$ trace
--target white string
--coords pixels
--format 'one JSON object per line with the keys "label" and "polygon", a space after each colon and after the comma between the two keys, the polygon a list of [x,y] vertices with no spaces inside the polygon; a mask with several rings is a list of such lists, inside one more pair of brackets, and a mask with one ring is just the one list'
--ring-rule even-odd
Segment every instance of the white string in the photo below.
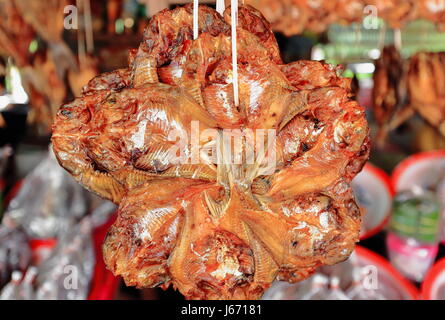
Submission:
{"label": "white string", "polygon": [[225,10],[225,0],[216,0],[216,10],[220,15],[224,15],[223,14]]}
{"label": "white string", "polygon": [[199,5],[199,0],[194,0],[193,13],[193,37],[195,41],[198,37],[199,25],[198,13]]}
{"label": "white string", "polygon": [[92,20],[91,7],[90,0],[85,0],[84,4],[85,10],[85,30],[86,34],[87,52],[91,55],[94,51],[94,37],[93,33]]}
{"label": "white string", "polygon": [[398,28],[394,30],[394,40],[395,48],[399,51],[403,50],[402,49],[402,37],[401,30]]}
{"label": "white string", "polygon": [[236,107],[240,106],[239,105],[239,97],[238,76],[238,68],[237,61],[238,63],[237,54],[237,32],[238,4],[238,0],[231,0],[231,14],[232,36],[232,56],[233,78],[233,86],[234,102]]}
{"label": "white string", "polygon": [[[80,69],[83,69],[87,62],[86,59],[86,55],[84,25],[84,15],[82,14],[79,22],[79,27],[77,31],[78,56]],[[84,7],[83,9],[84,1],[78,0],[76,0],[76,5],[79,10],[83,13]]]}

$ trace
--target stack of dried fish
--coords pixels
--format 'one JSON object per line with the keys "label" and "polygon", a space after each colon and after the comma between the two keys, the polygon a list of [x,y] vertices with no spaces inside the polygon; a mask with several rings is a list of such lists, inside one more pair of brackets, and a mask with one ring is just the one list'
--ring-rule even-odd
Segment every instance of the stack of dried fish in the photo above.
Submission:
{"label": "stack of dried fish", "polygon": [[418,19],[426,19],[436,23],[440,30],[445,27],[445,2],[442,0],[247,0],[246,3],[252,5],[262,11],[266,17],[272,24],[274,30],[281,32],[289,36],[301,33],[306,30],[317,32],[323,32],[333,23],[345,23],[360,22],[367,16],[373,13],[378,17],[383,19],[393,28],[400,28],[408,22]]}
{"label": "stack of dried fish", "polygon": [[8,0],[0,0],[0,55],[12,57],[17,65],[21,67],[28,65],[30,58],[29,47],[31,42],[35,36],[35,32],[33,28],[25,22],[17,8],[14,1]]}
{"label": "stack of dried fish", "polygon": [[374,113],[380,129],[378,143],[382,147],[389,131],[394,130],[416,113],[417,113],[431,125],[436,128],[445,137],[445,53],[428,53],[420,52],[407,60],[403,59],[394,47],[384,48],[382,56],[377,62],[377,68],[374,77]]}
{"label": "stack of dried fish", "polygon": [[374,75],[374,87],[373,91],[374,109],[374,115],[379,128],[377,139],[377,145],[382,148],[385,143],[389,132],[395,129],[412,116],[411,109],[406,108],[408,100],[406,77],[407,73],[407,62],[400,56],[399,52],[394,46],[384,48],[380,58],[376,63],[376,69]]}
{"label": "stack of dried fish", "polygon": [[445,53],[427,53],[421,52],[411,58],[408,76],[408,84],[410,103],[409,107],[418,112],[428,123],[437,128],[445,137]]}
{"label": "stack of dried fish", "polygon": [[[142,288],[174,285],[189,299],[258,299],[275,278],[295,283],[306,278],[320,266],[346,260],[358,240],[361,218],[350,184],[369,156],[369,138],[364,109],[350,99],[350,80],[338,77],[337,68],[315,61],[299,61],[286,65],[282,63],[277,43],[268,23],[259,12],[249,6],[239,7],[237,48],[239,83],[239,106],[234,98],[230,8],[222,16],[206,6],[198,7],[199,37],[193,38],[193,7],[189,5],[155,14],[148,26],[139,49],[130,53],[130,68],[104,74],[92,80],[78,99],[62,107],[55,122],[52,141],[59,163],[88,189],[119,204],[119,217],[109,232],[104,245],[104,255],[107,266],[128,283]],[[268,131],[269,148],[248,138]],[[229,132],[237,137],[240,144],[235,147],[226,138]]]}
{"label": "stack of dried fish", "polygon": [[364,5],[362,0],[284,0],[248,0],[245,2],[260,10],[271,23],[274,31],[281,32],[288,36],[299,34],[306,30],[317,32],[322,32],[326,30],[330,24],[335,22],[344,23],[349,23],[358,21],[363,18]]}
{"label": "stack of dried fish", "polygon": [[62,38],[64,27],[64,9],[68,2],[67,0],[48,0],[44,1],[32,0],[14,0],[16,6],[23,18],[37,33],[48,45],[52,53],[54,62],[59,76],[63,77],[65,73],[75,62],[72,52]]}
{"label": "stack of dried fish", "polygon": [[[31,110],[28,118],[29,122],[36,124],[42,133],[49,133],[53,118],[61,104],[64,103],[70,89],[65,79],[68,71],[74,71],[77,77],[73,74],[70,78],[73,91],[78,94],[79,81],[88,81],[83,78],[78,79],[85,71],[88,77],[96,75],[95,69],[88,65],[84,68],[77,68],[77,62],[73,54],[62,38],[64,27],[64,8],[68,1],[62,0],[41,1],[37,0],[0,0],[0,55],[13,58],[13,63],[19,67],[22,77],[23,85],[30,99]],[[38,37],[45,44],[35,53],[30,53],[30,43]]]}
{"label": "stack of dried fish", "polygon": [[445,0],[418,0],[416,1],[418,8],[418,13],[420,18],[429,20],[433,22],[438,26],[441,31],[445,31]]}

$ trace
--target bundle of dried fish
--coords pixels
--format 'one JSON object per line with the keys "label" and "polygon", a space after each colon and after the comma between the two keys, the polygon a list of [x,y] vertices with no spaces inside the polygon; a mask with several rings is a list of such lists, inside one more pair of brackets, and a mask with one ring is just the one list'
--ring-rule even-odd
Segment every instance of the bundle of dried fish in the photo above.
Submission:
{"label": "bundle of dried fish", "polygon": [[335,14],[334,22],[342,24],[346,24],[363,21],[364,14],[366,14],[365,9],[367,5],[363,0],[335,0],[336,4],[335,9],[331,14]]}
{"label": "bundle of dried fish", "polygon": [[418,15],[417,8],[417,0],[363,0],[368,5],[373,5],[377,10],[378,16],[385,20],[389,25],[390,27],[398,29],[400,28],[408,22],[416,19]]}
{"label": "bundle of dried fish", "polygon": [[[62,95],[66,94],[60,77],[56,84],[46,77],[52,77],[53,73],[48,70],[39,70],[43,65],[41,57],[36,59],[29,50],[31,42],[35,39],[36,33],[34,28],[28,21],[24,19],[19,2],[0,0],[0,55],[13,58],[12,62],[19,67],[23,78],[23,84],[30,98],[32,108],[29,119],[31,123],[37,123],[46,131],[50,125],[54,114],[51,110],[51,100],[45,93],[57,94],[62,86]],[[60,105],[64,100],[57,99],[53,105]],[[36,15],[41,14],[41,10],[39,10]],[[58,20],[56,19],[47,19],[50,20]]]}
{"label": "bundle of dried fish", "polygon": [[445,0],[417,0],[418,7],[418,11],[419,17],[425,19],[429,20],[433,22],[438,26],[441,31],[445,31]]}
{"label": "bundle of dried fish", "polygon": [[[119,204],[119,215],[104,244],[104,255],[107,266],[128,283],[141,288],[172,285],[190,299],[258,299],[275,278],[295,282],[306,278],[320,266],[346,260],[358,240],[361,218],[350,187],[351,180],[361,169],[368,156],[369,148],[368,129],[363,108],[349,98],[350,82],[337,76],[337,69],[319,62],[301,61],[283,66],[277,44],[269,24],[258,11],[248,6],[239,7],[238,36],[239,106],[234,103],[229,8],[223,16],[205,6],[199,6],[199,37],[193,41],[193,8],[189,5],[156,14],[147,27],[139,49],[130,53],[129,68],[104,74],[92,80],[84,89],[81,97],[61,108],[53,128],[54,149],[60,164],[88,189]],[[246,137],[259,136],[261,132],[273,133],[264,139],[273,147],[263,149]],[[241,138],[236,148],[224,138],[227,132]],[[248,150],[254,151],[255,157],[247,158]],[[178,138],[187,143],[178,145]]]}
{"label": "bundle of dried fish", "polygon": [[30,98],[30,103],[32,107],[29,114],[28,119],[29,123],[37,124],[44,133],[50,130],[54,115],[56,114],[59,107],[65,100],[67,93],[67,88],[64,79],[60,77],[52,50],[48,50],[34,58],[32,64],[21,69],[21,73],[23,81],[23,85]]}
{"label": "bundle of dried fish", "polygon": [[386,141],[389,132],[395,129],[413,115],[413,110],[408,107],[408,96],[406,79],[408,68],[408,64],[400,55],[399,51],[394,46],[385,47],[380,58],[376,63],[376,70],[374,74],[374,87],[373,91],[374,111],[374,115],[379,128],[377,143],[378,147],[383,147]]}
{"label": "bundle of dried fish", "polygon": [[407,23],[420,18],[427,19],[433,22],[442,30],[445,26],[445,2],[441,0],[324,0],[248,0],[245,2],[264,12],[266,18],[270,20],[275,31],[281,32],[288,36],[299,34],[306,30],[311,30],[317,32],[325,32],[331,23],[345,23],[360,22],[374,10],[378,17],[383,19],[390,27],[398,29],[402,27]]}
{"label": "bundle of dried fish", "polygon": [[435,127],[445,136],[445,53],[427,53],[421,52],[411,58],[408,76],[408,85],[410,100],[410,107],[417,112],[429,123]]}
{"label": "bundle of dried fish", "polygon": [[427,122],[438,130],[445,137],[445,105],[444,101],[445,95],[445,53],[430,53],[420,52],[407,60],[403,59],[394,47],[384,49],[382,56],[377,62],[377,68],[374,77],[374,112],[379,128],[378,145],[383,146],[389,132],[395,129],[417,113]]}
{"label": "bundle of dried fish", "polygon": [[271,1],[269,0],[248,0],[247,3],[252,6],[259,9],[270,23],[274,31],[282,32],[288,36],[299,34],[303,32],[307,23],[308,15],[303,8],[296,5],[294,0]]}
{"label": "bundle of dried fish", "polygon": [[66,0],[48,0],[44,1],[36,0],[13,0],[25,21],[36,30],[39,36],[47,42],[51,51],[58,75],[63,80],[66,71],[76,64],[73,54],[63,39],[62,36],[64,29],[64,9],[69,2]]}
{"label": "bundle of dried fish", "polygon": [[[75,85],[86,76],[96,75],[87,65],[86,70],[77,68],[77,63],[72,52],[62,38],[64,27],[64,8],[68,1],[53,0],[49,1],[31,0],[0,0],[0,55],[13,58],[12,63],[19,67],[22,77],[23,85],[29,97],[31,108],[28,120],[31,124],[35,124],[41,133],[46,134],[50,131],[52,120],[58,109],[68,94],[68,89],[65,82],[67,71],[73,69],[77,71],[77,75],[69,77],[75,91],[80,85]],[[37,52],[31,52],[30,45],[37,35],[45,42],[45,46],[38,48]]]}
{"label": "bundle of dried fish", "polygon": [[0,0],[0,55],[13,57],[16,64],[21,67],[28,65],[30,57],[29,48],[31,41],[34,39],[35,35],[34,29],[24,21],[17,7],[13,1],[7,0]]}

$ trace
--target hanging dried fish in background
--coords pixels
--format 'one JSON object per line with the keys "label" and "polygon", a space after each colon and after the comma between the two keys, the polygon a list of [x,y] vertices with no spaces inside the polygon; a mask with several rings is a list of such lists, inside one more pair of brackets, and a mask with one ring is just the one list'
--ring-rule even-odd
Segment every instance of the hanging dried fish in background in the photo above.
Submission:
{"label": "hanging dried fish in background", "polygon": [[331,23],[346,23],[361,22],[370,13],[364,9],[368,6],[374,6],[379,18],[381,18],[392,28],[399,29],[408,23],[417,19],[426,19],[435,23],[439,29],[445,28],[445,2],[442,0],[246,0],[246,3],[253,6],[262,11],[267,19],[272,23],[272,27],[274,31],[281,32],[288,36],[300,34],[307,30],[313,31],[319,33],[325,32]]}
{"label": "hanging dried fish in background", "polygon": [[445,0],[417,0],[418,9],[419,13],[419,18],[429,20],[433,22],[438,26],[440,31],[445,31]]}
{"label": "hanging dried fish in background", "polygon": [[381,57],[376,63],[377,67],[374,76],[374,88],[373,92],[374,106],[374,114],[379,127],[377,143],[382,148],[386,141],[389,132],[397,128],[417,113],[428,123],[445,137],[445,53],[441,52],[431,53],[420,52],[408,59],[403,59],[395,47],[386,47]]}
{"label": "hanging dried fish in background", "polygon": [[408,64],[400,55],[399,51],[393,46],[383,48],[381,57],[376,63],[376,69],[374,75],[374,81],[373,96],[374,106],[373,108],[376,121],[379,127],[379,131],[377,137],[377,146],[381,148],[385,145],[389,132],[396,129],[398,127],[414,114],[414,110],[408,106],[407,78]]}
{"label": "hanging dried fish in background", "polygon": [[63,39],[62,36],[64,28],[64,8],[69,3],[65,0],[47,0],[43,1],[37,0],[13,0],[25,21],[34,28],[40,37],[45,40],[48,44],[52,54],[58,75],[62,79],[64,79],[65,73],[72,66],[77,64],[71,51]]}
{"label": "hanging dried fish in background", "polygon": [[[75,95],[80,95],[82,86],[86,84],[89,79],[97,74],[95,59],[87,59],[85,63],[78,66],[76,59],[62,37],[64,29],[64,9],[68,2],[56,0],[45,1],[35,0],[14,0],[10,1],[0,0],[0,55],[13,58],[13,62],[20,70],[23,85],[28,95],[31,107],[27,122],[36,125],[39,134],[48,134],[55,114],[68,95],[70,90],[65,80],[68,71],[69,82]],[[38,48],[36,52],[29,50],[33,40]],[[37,36],[41,39],[37,42]],[[39,47],[40,42],[44,45]]]}
{"label": "hanging dried fish in background", "polygon": [[8,0],[0,0],[0,55],[12,57],[17,65],[21,67],[29,65],[30,54],[29,49],[30,44],[35,36],[35,32],[33,28],[24,21],[14,1]]}
{"label": "hanging dried fish in background", "polygon": [[445,136],[445,53],[428,53],[420,52],[411,58],[410,63],[408,77],[408,85],[410,100],[410,107],[416,111],[429,123],[436,128]]}

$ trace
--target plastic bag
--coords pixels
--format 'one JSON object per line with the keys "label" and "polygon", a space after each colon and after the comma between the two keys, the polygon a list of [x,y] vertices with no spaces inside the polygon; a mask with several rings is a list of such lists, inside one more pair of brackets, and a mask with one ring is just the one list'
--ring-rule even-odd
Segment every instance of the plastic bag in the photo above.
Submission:
{"label": "plastic bag", "polygon": [[0,288],[9,281],[11,274],[14,270],[25,270],[30,262],[31,256],[31,252],[28,244],[26,235],[20,230],[11,230],[3,226],[0,226]]}
{"label": "plastic bag", "polygon": [[10,156],[12,155],[13,151],[11,147],[7,145],[7,146],[0,148],[0,178],[2,177],[6,168],[7,162]]}
{"label": "plastic bag", "polygon": [[[354,252],[347,261],[338,264],[333,266],[324,266],[318,269],[316,274],[312,277],[296,284],[289,284],[281,282],[275,282],[263,297],[263,300],[385,300],[389,299],[394,300],[399,300],[408,299],[408,295],[404,293],[397,282],[392,278],[391,274],[387,274],[385,270],[379,268],[369,261]],[[368,272],[375,272],[375,276],[370,276]],[[358,274],[358,278],[353,276]]]}
{"label": "plastic bag", "polygon": [[89,200],[91,196],[67,173],[58,164],[53,153],[50,149],[48,156],[26,177],[20,190],[16,196],[12,199],[5,213],[3,224],[12,229],[21,226],[30,238],[56,238],[58,234],[67,232],[71,226],[77,222],[88,212]]}
{"label": "plastic bag", "polygon": [[67,233],[59,239],[59,241],[50,258],[39,267],[36,283],[36,299],[55,300],[83,300],[87,298],[89,291],[94,269],[95,260],[91,234],[93,228],[91,217],[86,217],[78,224]]}
{"label": "plastic bag", "polygon": [[[21,299],[82,300],[88,297],[95,264],[95,257],[92,236],[95,228],[104,224],[116,210],[116,206],[112,202],[100,200],[86,191],[60,167],[51,150],[47,157],[26,177],[20,190],[9,206],[0,229],[0,288],[7,283],[0,292],[1,299]],[[34,267],[29,265],[32,263],[29,239],[52,239],[57,245],[49,249],[49,254]],[[91,212],[90,207],[96,208]]]}
{"label": "plastic bag", "polygon": [[83,300],[87,298],[90,290],[90,286],[93,275],[95,260],[92,238],[92,233],[95,228],[105,223],[116,210],[116,206],[112,203],[104,200],[90,215],[83,218],[81,222],[72,227],[69,232],[60,236],[58,240],[58,244],[54,250],[50,258],[40,266],[36,283],[36,299],[55,300]]}

